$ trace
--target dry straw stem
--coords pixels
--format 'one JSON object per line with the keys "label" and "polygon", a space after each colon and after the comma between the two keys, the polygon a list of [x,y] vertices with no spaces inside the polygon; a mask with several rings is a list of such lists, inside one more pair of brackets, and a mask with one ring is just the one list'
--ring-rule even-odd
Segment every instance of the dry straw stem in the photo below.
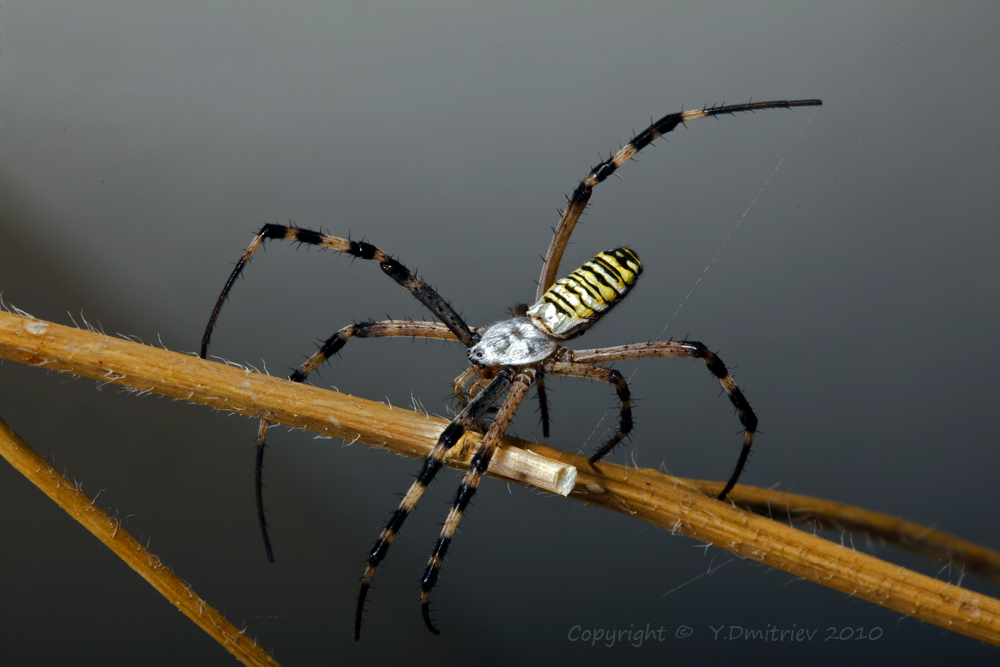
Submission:
{"label": "dry straw stem", "polygon": [[[1000,553],[940,531],[934,530],[916,523],[846,504],[813,497],[739,485],[729,496],[737,506],[780,521],[808,526],[815,530],[830,530],[850,533],[889,544],[927,558],[950,564],[964,573],[971,573],[1000,584]],[[710,482],[699,480],[683,480],[708,495],[716,496],[725,485],[721,482]]]}
{"label": "dry straw stem", "polygon": [[[682,480],[644,469],[629,469],[602,461],[594,467],[584,457],[507,437],[490,470],[489,475],[525,484],[530,474],[517,467],[525,449],[546,460],[568,480],[572,475],[565,466],[576,467],[577,475],[570,497],[635,517],[919,619],[1000,646],[1000,601],[905,569],[705,495],[704,491],[717,488],[710,483]],[[382,448],[413,457],[425,457],[447,423],[443,420],[377,403],[119,339],[6,313],[0,313],[0,357],[178,398]],[[903,548],[918,543],[923,551],[949,554],[957,562],[976,563],[995,577],[1000,555],[950,537],[937,544],[938,533],[875,513],[815,499],[740,486],[734,492],[734,502],[745,502],[748,508],[770,511],[784,521],[807,515],[826,527],[839,527],[893,539]],[[469,434],[449,464],[460,468],[480,436]]]}
{"label": "dry straw stem", "polygon": [[53,468],[17,435],[6,422],[0,419],[0,453],[7,461],[107,546],[160,593],[245,665],[260,666],[278,664],[269,654],[226,619],[182,581],[120,525],[119,521],[98,508],[77,486]]}

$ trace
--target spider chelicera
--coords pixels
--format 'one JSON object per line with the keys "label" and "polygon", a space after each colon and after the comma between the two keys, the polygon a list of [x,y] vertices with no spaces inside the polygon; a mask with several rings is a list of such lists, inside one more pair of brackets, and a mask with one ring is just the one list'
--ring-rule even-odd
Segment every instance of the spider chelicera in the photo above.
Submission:
{"label": "spider chelicera", "polygon": [[[468,347],[469,368],[453,382],[453,393],[464,407],[441,434],[419,473],[370,551],[356,607],[354,639],[359,639],[365,598],[375,572],[398,531],[445,460],[446,452],[460,441],[467,430],[478,428],[497,402],[503,399],[462,481],[422,579],[421,607],[429,631],[439,634],[429,615],[429,598],[455,530],[517,408],[533,383],[537,386],[544,436],[550,435],[544,380],[546,374],[591,378],[613,384],[621,406],[616,432],[588,459],[594,465],[625,438],[633,428],[630,388],[619,371],[595,364],[647,357],[678,357],[703,360],[730,399],[744,430],[742,450],[730,479],[718,497],[724,499],[736,483],[746,463],[757,427],[757,417],[720,358],[699,341],[650,342],[586,350],[570,350],[560,344],[584,333],[626,296],[643,270],[636,252],[622,246],[601,253],[560,281],[554,280],[567,242],[595,187],[648,144],[687,120],[762,109],[822,105],[821,100],[774,101],[712,107],[667,115],[648,127],[607,160],[594,167],[573,192],[557,226],[543,264],[534,306],[520,305],[513,310],[512,317],[484,328],[471,328],[435,290],[386,252],[368,243],[344,239],[292,226],[265,224],[243,254],[222,290],[202,339],[201,357],[206,358],[210,338],[223,303],[246,264],[266,240],[283,239],[316,246],[379,262],[381,270],[415,296],[441,323],[387,320],[357,323],[338,330],[289,379],[300,383],[353,338],[404,337],[456,340]],[[261,476],[262,459],[268,422],[262,420],[257,439],[256,489],[258,512],[268,558],[274,560],[263,512]]]}

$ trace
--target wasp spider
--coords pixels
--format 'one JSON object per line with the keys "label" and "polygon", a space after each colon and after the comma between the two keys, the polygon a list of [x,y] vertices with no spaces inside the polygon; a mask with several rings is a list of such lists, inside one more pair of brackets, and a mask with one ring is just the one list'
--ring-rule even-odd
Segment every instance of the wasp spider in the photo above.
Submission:
{"label": "wasp spider", "polygon": [[[687,120],[762,109],[821,105],[820,100],[762,102],[713,107],[667,115],[637,135],[626,146],[592,169],[571,194],[545,258],[534,305],[516,307],[510,318],[484,328],[472,329],[434,289],[386,252],[368,243],[340,238],[292,226],[266,224],[261,228],[233,270],[216,304],[202,339],[201,358],[206,356],[211,334],[222,306],[246,264],[266,240],[281,239],[317,246],[379,263],[381,270],[415,296],[441,322],[387,321],[355,323],[336,332],[309,359],[290,375],[292,381],[301,382],[353,338],[402,337],[455,340],[466,346],[471,367],[454,381],[453,393],[465,407],[443,431],[416,478],[369,553],[356,608],[355,639],[359,638],[365,598],[374,574],[407,517],[443,463],[448,450],[486,418],[497,401],[501,403],[461,483],[422,579],[421,611],[429,631],[439,634],[429,615],[429,597],[458,524],[518,406],[533,383],[537,385],[544,436],[548,436],[549,422],[543,378],[547,374],[596,379],[613,385],[619,400],[619,419],[615,433],[589,458],[594,465],[629,434],[633,426],[630,392],[622,373],[596,364],[636,358],[677,357],[702,360],[728,396],[743,427],[743,445],[734,470],[719,497],[723,499],[735,485],[745,465],[757,427],[757,419],[745,397],[720,358],[699,341],[652,342],[585,350],[570,350],[561,344],[584,333],[628,294],[643,270],[636,252],[623,246],[603,252],[559,281],[554,280],[567,242],[595,187],[651,142]],[[258,512],[268,558],[273,560],[261,500],[261,464],[268,422],[262,421],[258,434],[256,482]]]}

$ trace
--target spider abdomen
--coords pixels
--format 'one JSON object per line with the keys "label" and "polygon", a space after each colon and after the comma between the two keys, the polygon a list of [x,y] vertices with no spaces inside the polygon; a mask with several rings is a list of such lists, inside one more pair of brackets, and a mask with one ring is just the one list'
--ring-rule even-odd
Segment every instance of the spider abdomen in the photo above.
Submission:
{"label": "spider abdomen", "polygon": [[528,311],[528,315],[542,328],[558,339],[566,340],[581,334],[625,297],[634,285],[642,271],[642,265],[636,253],[629,248],[619,247],[601,253],[565,277],[555,282]]}

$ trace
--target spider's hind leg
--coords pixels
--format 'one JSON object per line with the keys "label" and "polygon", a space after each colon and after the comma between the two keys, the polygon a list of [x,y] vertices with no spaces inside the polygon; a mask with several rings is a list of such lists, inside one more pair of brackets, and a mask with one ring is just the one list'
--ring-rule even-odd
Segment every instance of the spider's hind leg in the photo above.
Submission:
{"label": "spider's hind leg", "polygon": [[736,383],[725,364],[717,355],[701,342],[693,341],[660,341],[586,350],[573,351],[573,360],[585,364],[602,363],[629,359],[659,357],[676,357],[692,359],[700,359],[705,362],[710,372],[717,379],[733,405],[744,430],[744,442],[735,468],[723,490],[718,496],[720,500],[724,499],[736,484],[746,464],[757,428],[758,420],[743,392]]}
{"label": "spider's hind leg", "polygon": [[592,463],[596,463],[628,436],[632,429],[633,425],[631,397],[627,382],[619,371],[586,363],[564,362],[554,362],[548,367],[549,373],[579,377],[599,380],[611,384],[615,387],[619,402],[619,421],[616,431],[588,460]]}

